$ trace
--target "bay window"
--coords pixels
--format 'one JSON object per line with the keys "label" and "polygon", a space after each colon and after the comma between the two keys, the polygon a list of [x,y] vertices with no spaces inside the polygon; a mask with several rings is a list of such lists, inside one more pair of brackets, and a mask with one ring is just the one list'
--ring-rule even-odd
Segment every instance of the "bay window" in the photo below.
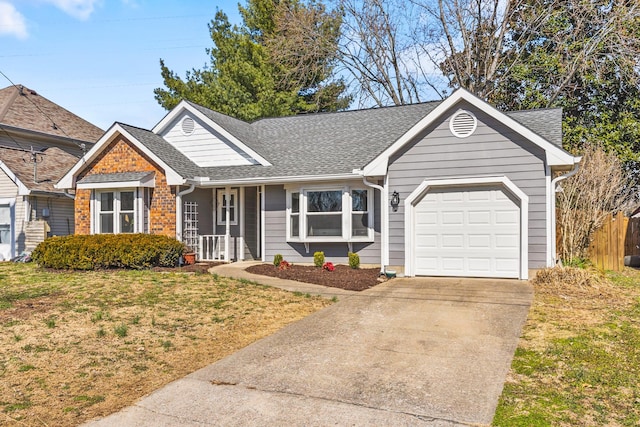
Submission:
{"label": "bay window", "polygon": [[343,187],[339,188],[287,188],[287,241],[298,241],[302,242],[321,241],[333,242],[348,241],[373,241],[372,219],[373,211],[372,203],[373,199],[371,189]]}

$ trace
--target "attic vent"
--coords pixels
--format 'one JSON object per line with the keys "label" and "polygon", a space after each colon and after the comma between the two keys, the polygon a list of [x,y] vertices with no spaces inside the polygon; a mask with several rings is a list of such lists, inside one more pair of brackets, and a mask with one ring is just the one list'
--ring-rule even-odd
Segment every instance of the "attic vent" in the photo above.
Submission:
{"label": "attic vent", "polygon": [[183,134],[187,135],[191,135],[194,132],[195,124],[193,119],[189,117],[185,117],[181,122],[181,126]]}
{"label": "attic vent", "polygon": [[465,110],[460,110],[451,117],[449,125],[450,129],[454,136],[461,138],[464,138],[470,136],[476,130],[477,126],[477,120],[475,116],[470,112]]}

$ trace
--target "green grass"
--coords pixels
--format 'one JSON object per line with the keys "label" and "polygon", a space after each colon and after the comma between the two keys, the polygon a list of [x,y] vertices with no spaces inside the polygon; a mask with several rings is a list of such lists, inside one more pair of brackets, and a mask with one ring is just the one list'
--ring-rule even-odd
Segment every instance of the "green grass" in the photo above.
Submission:
{"label": "green grass", "polygon": [[601,306],[591,309],[599,312],[599,321],[582,324],[579,320],[581,315],[571,316],[554,315],[553,310],[564,309],[563,304],[536,304],[531,315],[547,322],[556,322],[555,326],[567,336],[545,338],[542,346],[530,346],[526,340],[537,334],[530,324],[525,327],[524,338],[515,354],[511,368],[515,381],[506,382],[492,425],[501,426],[554,426],[558,425],[593,426],[605,425],[640,426],[640,272],[631,272],[626,275],[610,274],[609,278],[615,286],[614,303],[603,301]]}

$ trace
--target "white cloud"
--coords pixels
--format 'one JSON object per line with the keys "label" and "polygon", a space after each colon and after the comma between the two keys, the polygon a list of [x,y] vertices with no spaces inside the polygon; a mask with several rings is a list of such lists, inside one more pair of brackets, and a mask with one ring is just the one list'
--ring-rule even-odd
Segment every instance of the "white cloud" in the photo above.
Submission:
{"label": "white cloud", "polygon": [[24,16],[10,3],[4,1],[0,1],[0,36],[5,35],[15,36],[20,39],[24,39],[28,37],[27,27]]}
{"label": "white cloud", "polygon": [[88,19],[93,12],[96,6],[101,0],[45,0],[46,3],[49,3],[60,9],[66,13],[74,17],[79,19],[84,20]]}

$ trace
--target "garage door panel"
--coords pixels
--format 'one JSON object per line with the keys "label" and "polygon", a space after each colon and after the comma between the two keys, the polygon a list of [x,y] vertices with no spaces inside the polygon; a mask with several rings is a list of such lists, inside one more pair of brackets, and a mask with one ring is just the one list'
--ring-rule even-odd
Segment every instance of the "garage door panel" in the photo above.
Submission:
{"label": "garage door panel", "polygon": [[414,209],[415,245],[414,257],[415,275],[427,275],[491,277],[519,277],[520,265],[520,212],[518,204],[499,187],[469,187],[435,191],[428,193],[428,203],[418,202]]}

